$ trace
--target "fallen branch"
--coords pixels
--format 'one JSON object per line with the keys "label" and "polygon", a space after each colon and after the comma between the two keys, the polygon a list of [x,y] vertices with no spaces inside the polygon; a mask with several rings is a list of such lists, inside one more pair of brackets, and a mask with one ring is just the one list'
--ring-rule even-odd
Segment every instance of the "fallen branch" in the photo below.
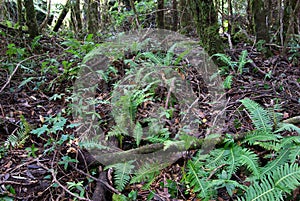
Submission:
{"label": "fallen branch", "polygon": [[12,78],[18,69],[19,67],[22,63],[35,57],[42,56],[40,55],[34,55],[32,56],[27,58],[19,62],[16,66],[16,67],[9,77],[7,81],[0,90],[0,93],[3,91],[10,82]]}

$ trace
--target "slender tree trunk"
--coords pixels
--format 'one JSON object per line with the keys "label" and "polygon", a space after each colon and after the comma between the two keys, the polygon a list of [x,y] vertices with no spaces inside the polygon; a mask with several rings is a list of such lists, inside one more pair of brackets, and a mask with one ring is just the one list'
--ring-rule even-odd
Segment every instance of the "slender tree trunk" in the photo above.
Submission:
{"label": "slender tree trunk", "polygon": [[76,20],[76,25],[75,23],[76,29],[77,31],[81,31],[82,29],[82,22],[81,15],[80,4],[80,0],[76,0],[73,4],[72,6],[73,14]]}
{"label": "slender tree trunk", "polygon": [[267,12],[265,9],[263,0],[251,0],[251,11],[253,20],[254,30],[256,36],[256,40],[264,40],[267,42],[269,42],[270,37],[269,35],[268,28],[266,25],[266,16]]}
{"label": "slender tree trunk", "polygon": [[285,34],[286,35],[284,43],[283,54],[286,54],[286,49],[289,41],[292,37],[292,35],[296,34],[297,22],[296,17],[299,16],[300,4],[300,0],[297,0],[297,2],[293,2],[291,3],[296,3],[295,5],[291,5],[292,7],[291,12],[290,10],[290,15],[288,24],[288,28]]}
{"label": "slender tree trunk", "polygon": [[54,32],[57,32],[61,26],[66,16],[69,11],[70,7],[70,0],[67,0],[67,1],[61,13],[60,14],[56,24],[55,25],[53,29]]}
{"label": "slender tree trunk", "polygon": [[21,36],[23,23],[22,9],[23,5],[22,7],[22,0],[17,0],[17,13],[19,28],[19,33]]}
{"label": "slender tree trunk", "polygon": [[24,2],[26,13],[26,23],[28,27],[28,31],[31,39],[39,35],[39,30],[37,22],[35,9],[34,6],[33,0],[24,0]]}
{"label": "slender tree trunk", "polygon": [[232,26],[233,28],[232,23],[233,16],[232,5],[232,1],[230,0],[228,0],[228,34],[230,34],[231,36],[232,30]]}
{"label": "slender tree trunk", "polygon": [[180,18],[179,20],[181,32],[182,34],[186,34],[189,33],[189,29],[191,28],[192,18],[189,7],[188,2],[185,0],[180,0],[179,3]]}
{"label": "slender tree trunk", "polygon": [[157,9],[158,9],[157,13],[157,17],[156,24],[157,22],[157,27],[161,29],[164,29],[164,10],[163,12],[164,6],[164,0],[158,0],[157,3]]}
{"label": "slender tree trunk", "polygon": [[219,34],[219,28],[218,21],[217,12],[215,9],[213,2],[210,0],[190,0],[190,6],[196,25],[198,36],[199,34],[201,44],[210,55],[217,53],[220,53],[224,51],[222,41]]}
{"label": "slender tree trunk", "polygon": [[134,0],[130,0],[130,3],[131,7],[133,10],[135,17],[136,24],[136,28],[139,28],[140,24],[137,11],[134,4]]}
{"label": "slender tree trunk", "polygon": [[173,7],[172,17],[173,15],[173,25],[172,29],[173,31],[177,31],[178,22],[178,18],[177,3],[178,5],[177,0],[173,0],[172,4],[173,3],[172,7]]}

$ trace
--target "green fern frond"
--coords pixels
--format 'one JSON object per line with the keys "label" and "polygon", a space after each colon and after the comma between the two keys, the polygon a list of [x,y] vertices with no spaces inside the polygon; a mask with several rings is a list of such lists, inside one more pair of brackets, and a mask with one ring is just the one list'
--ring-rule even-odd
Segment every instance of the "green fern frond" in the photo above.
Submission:
{"label": "green fern frond", "polygon": [[258,145],[262,142],[279,142],[279,139],[283,138],[279,135],[278,135],[264,131],[265,130],[254,130],[249,132],[248,132],[245,138],[242,142],[242,144],[246,143],[250,145]]}
{"label": "green fern frond", "polygon": [[207,175],[208,176],[207,172],[203,171],[202,168],[196,167],[194,163],[190,161],[189,160],[187,164],[188,170],[186,177],[186,182],[193,188],[193,192],[196,193],[197,193],[198,197],[208,200],[211,196],[212,192],[211,193],[208,189],[208,182],[207,182],[205,177],[203,176]]}
{"label": "green fern frond", "polygon": [[268,173],[273,171],[279,166],[287,162],[288,162],[290,153],[290,148],[285,148],[287,149],[282,149],[279,153],[279,154],[274,161],[273,161],[269,163],[265,166],[262,168],[260,176],[261,177]]}
{"label": "green fern frond", "polygon": [[261,178],[261,181],[257,181],[251,186],[247,190],[244,197],[240,200],[262,201],[269,200],[275,201],[284,200],[285,194],[290,192],[300,186],[300,169],[298,164],[290,164],[286,163],[279,166],[271,172],[268,173]]}
{"label": "green fern frond", "polygon": [[239,55],[238,69],[239,70],[237,70],[239,74],[242,74],[243,72],[243,70],[245,66],[247,63],[251,63],[252,61],[251,59],[247,59],[248,55],[248,54],[247,50],[243,50],[240,56]]}
{"label": "green fern frond", "polygon": [[290,148],[289,160],[293,163],[298,159],[300,159],[300,147],[297,143],[297,145],[295,145],[291,147]]}
{"label": "green fern frond", "polygon": [[270,177],[263,177],[260,182],[256,182],[248,188],[246,192],[244,197],[239,200],[246,201],[265,201],[269,200],[276,201],[283,201],[284,199],[283,200],[282,190],[278,188],[275,187],[273,179]]}
{"label": "green fern frond", "polygon": [[268,113],[264,108],[254,101],[248,98],[241,100],[242,104],[246,107],[247,111],[250,113],[250,117],[254,125],[257,130],[262,130],[266,132],[270,132],[272,130],[273,124],[270,117]]}
{"label": "green fern frond", "polygon": [[229,76],[226,76],[225,80],[223,82],[223,87],[226,89],[231,89],[233,80],[233,76],[231,75],[227,75]]}
{"label": "green fern frond", "polygon": [[285,164],[281,166],[274,171],[272,172],[272,176],[275,182],[275,186],[281,189],[287,193],[288,193],[300,186],[300,168],[297,163],[296,165],[295,163],[290,165],[287,163],[285,163]]}
{"label": "green fern frond", "polygon": [[259,170],[258,157],[255,153],[248,149],[245,148],[241,150],[239,160],[242,166],[244,166],[249,170],[256,176],[260,175],[259,174]]}
{"label": "green fern frond", "polygon": [[25,144],[26,140],[29,138],[29,134],[31,130],[31,127],[22,114],[20,117],[21,122],[20,123],[20,128],[21,129],[17,130],[16,134],[13,133],[8,136],[4,144],[4,146],[8,148],[10,146],[14,148],[21,147]]}
{"label": "green fern frond", "polygon": [[126,161],[128,162],[114,164],[108,166],[104,168],[106,169],[113,168],[114,170],[114,181],[117,189],[120,191],[124,190],[125,186],[129,183],[130,179],[130,175],[135,167],[133,164],[134,161]]}
{"label": "green fern frond", "polygon": [[296,131],[299,135],[300,133],[300,128],[292,124],[288,123],[279,123],[278,127],[280,127],[274,132],[276,133],[284,131],[284,130],[292,132],[292,131]]}
{"label": "green fern frond", "polygon": [[217,167],[223,164],[226,164],[226,155],[228,154],[228,150],[223,148],[219,148],[221,149],[216,149],[210,152],[209,157],[210,155],[210,160],[208,160],[208,162],[207,166],[210,167],[210,166],[213,167]]}
{"label": "green fern frond", "polygon": [[277,150],[282,149],[285,147],[290,147],[296,144],[299,144],[300,142],[300,136],[287,136],[289,137],[285,137],[280,140],[281,141],[277,143],[277,147],[280,148]]}
{"label": "green fern frond", "polygon": [[159,174],[161,169],[162,169],[168,164],[159,164],[155,163],[151,164],[150,163],[146,163],[135,172],[133,177],[130,182],[131,184],[136,183],[147,181],[147,182],[144,186],[145,189],[149,188],[151,184]]}
{"label": "green fern frond", "polygon": [[228,56],[228,55],[220,53],[218,53],[211,56],[214,57],[218,57],[216,58],[232,68],[233,69],[236,64],[237,63],[233,61],[232,62],[231,57]]}

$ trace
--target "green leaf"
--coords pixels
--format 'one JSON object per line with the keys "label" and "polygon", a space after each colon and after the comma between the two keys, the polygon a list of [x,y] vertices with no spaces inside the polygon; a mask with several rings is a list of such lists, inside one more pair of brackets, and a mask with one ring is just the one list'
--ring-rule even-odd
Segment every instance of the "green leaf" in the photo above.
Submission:
{"label": "green leaf", "polygon": [[43,134],[49,131],[48,126],[47,125],[43,125],[42,127],[35,129],[30,132],[33,134],[35,134],[39,137]]}

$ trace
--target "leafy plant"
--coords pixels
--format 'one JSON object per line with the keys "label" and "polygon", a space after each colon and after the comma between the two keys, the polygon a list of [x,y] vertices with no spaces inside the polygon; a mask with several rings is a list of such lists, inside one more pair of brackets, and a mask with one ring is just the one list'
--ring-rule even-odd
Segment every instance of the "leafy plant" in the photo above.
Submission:
{"label": "leafy plant", "polygon": [[17,130],[16,134],[12,133],[11,136],[10,134],[4,144],[4,146],[7,150],[10,147],[17,148],[22,147],[25,143],[28,138],[29,138],[29,134],[31,130],[31,127],[22,114],[20,117],[21,122],[20,123],[20,129]]}
{"label": "leafy plant", "polygon": [[[277,128],[282,128],[281,123],[275,124],[279,127],[275,127],[274,120],[278,121],[282,116],[273,109],[266,110],[257,103],[249,99],[245,99],[241,101],[246,108],[256,129],[247,133],[244,139],[239,143],[235,142],[232,136],[227,135],[223,142],[223,145],[207,154],[204,154],[199,151],[194,158],[187,163],[187,171],[184,178],[186,185],[190,187],[194,193],[197,193],[198,197],[204,200],[209,200],[215,198],[217,194],[217,190],[221,188],[225,188],[231,197],[234,193],[238,196],[240,191],[245,191],[245,195],[240,197],[240,200],[282,200],[289,193],[300,185],[300,170],[298,164],[294,162],[299,158],[299,143],[300,139],[298,135],[284,138],[274,132],[279,132]],[[256,145],[260,146],[267,150],[271,151],[272,160],[262,166],[258,160],[257,154],[252,150],[244,145],[247,144],[251,146]],[[247,176],[247,180],[251,182],[250,188],[239,182],[235,181],[233,176],[239,171],[243,171]],[[279,105],[274,107],[279,110]]]}
{"label": "leafy plant", "polygon": [[134,161],[128,161],[124,163],[119,163],[111,165],[105,167],[105,169],[113,168],[114,170],[114,180],[116,188],[120,191],[124,190],[125,186],[129,183],[130,179],[130,174],[132,174],[132,170],[133,170],[135,166],[133,164]]}
{"label": "leafy plant", "polygon": [[[84,197],[85,190],[83,186],[83,181],[79,181],[81,182],[67,182],[68,189],[73,190],[73,189],[77,189],[80,193],[79,194],[79,197]],[[77,193],[74,194],[77,194],[78,195]]]}
{"label": "leafy plant", "polygon": [[58,162],[58,164],[64,165],[64,166],[65,171],[68,167],[69,163],[78,163],[78,160],[76,159],[74,159],[69,156],[64,156],[60,159],[62,160]]}
{"label": "leafy plant", "polygon": [[31,147],[28,147],[25,149],[28,153],[29,158],[31,156],[33,156],[34,158],[38,157],[36,155],[36,153],[39,149],[35,147],[35,146],[33,143]]}
{"label": "leafy plant", "polygon": [[[232,76],[235,75],[241,75],[245,70],[245,65],[252,62],[252,60],[250,59],[248,59],[248,54],[247,50],[243,50],[240,55],[238,61],[233,61],[231,57],[225,54],[219,53],[213,55],[212,57],[217,57],[217,59],[223,63],[224,63],[224,66],[220,67],[220,72],[219,70],[220,75],[226,75],[223,85],[224,85],[224,88],[229,89],[231,88],[232,80],[234,76]],[[230,69],[233,73],[233,75],[231,73],[230,74]]]}

